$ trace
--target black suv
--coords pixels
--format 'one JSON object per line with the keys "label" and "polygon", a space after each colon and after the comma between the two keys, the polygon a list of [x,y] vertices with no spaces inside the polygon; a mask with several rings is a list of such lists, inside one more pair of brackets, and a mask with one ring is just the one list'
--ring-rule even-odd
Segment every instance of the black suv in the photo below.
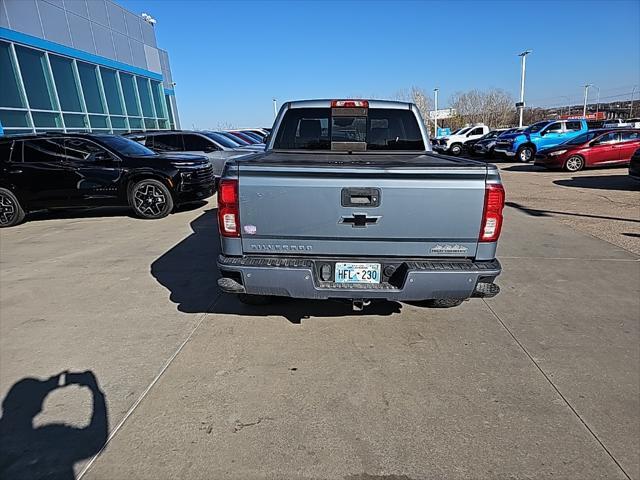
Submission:
{"label": "black suv", "polygon": [[176,205],[197,201],[210,197],[214,192],[214,180],[213,169],[206,157],[186,154],[158,154],[132,140],[115,135],[103,134],[50,134],[0,137],[0,227],[8,227],[21,222],[28,211],[46,209],[109,206],[131,206],[138,217],[154,220],[167,216]]}

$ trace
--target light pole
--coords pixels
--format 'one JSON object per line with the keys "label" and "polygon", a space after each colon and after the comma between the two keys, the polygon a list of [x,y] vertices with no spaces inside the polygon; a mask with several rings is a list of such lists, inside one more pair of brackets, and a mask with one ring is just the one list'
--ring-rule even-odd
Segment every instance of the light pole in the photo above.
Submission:
{"label": "light pole", "polygon": [[273,98],[272,100],[273,102],[274,118],[277,116],[277,103],[276,98]]}
{"label": "light pole", "polygon": [[437,137],[438,131],[438,126],[437,122],[438,118],[438,96],[439,88],[434,88],[434,101],[435,105],[434,120],[434,137]]}
{"label": "light pole", "polygon": [[519,127],[522,127],[523,123],[524,99],[525,74],[526,72],[526,56],[532,52],[531,50],[526,50],[517,55],[521,57],[521,79],[520,98],[520,102],[519,109],[520,107],[519,118]]}
{"label": "light pole", "polygon": [[584,87],[585,89],[584,94],[583,113],[583,117],[586,118],[587,101],[588,97],[588,89],[594,85],[590,84],[585,84]]}
{"label": "light pole", "polygon": [[567,100],[567,104],[568,116],[570,116],[571,112],[571,101],[570,97],[566,96],[563,96],[561,97]]}

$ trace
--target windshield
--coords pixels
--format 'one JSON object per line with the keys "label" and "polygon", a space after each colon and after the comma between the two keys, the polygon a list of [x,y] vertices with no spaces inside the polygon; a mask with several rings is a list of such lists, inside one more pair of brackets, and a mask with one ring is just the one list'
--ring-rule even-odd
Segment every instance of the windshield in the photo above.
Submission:
{"label": "windshield", "polygon": [[241,133],[250,138],[258,142],[258,143],[262,143],[263,141],[263,139],[253,132],[243,131]]}
{"label": "windshield", "polygon": [[525,130],[525,132],[530,133],[537,133],[550,123],[547,121],[541,121],[543,122],[538,122],[532,125]]}
{"label": "windshield", "polygon": [[104,136],[100,136],[96,138],[99,141],[115,151],[115,152],[125,156],[133,155],[134,156],[152,156],[158,154],[143,145],[131,139],[114,135]]}
{"label": "windshield", "polygon": [[240,145],[238,143],[230,139],[219,133],[215,132],[201,132],[202,134],[216,142],[222,146],[226,148],[236,148]]}
{"label": "windshield", "polygon": [[241,138],[234,135],[228,132],[216,132],[222,135],[241,146],[251,145],[250,144],[250,143]]}
{"label": "windshield", "polygon": [[471,129],[473,127],[466,127],[468,128],[463,128],[453,133],[452,135],[461,135],[465,133]]}
{"label": "windshield", "polygon": [[333,151],[425,151],[425,146],[419,124],[414,113],[408,110],[377,108],[373,109],[311,108],[295,108],[287,111],[278,130],[273,149],[335,150]]}
{"label": "windshield", "polygon": [[592,140],[602,132],[590,131],[580,135],[563,143],[569,145],[579,145],[583,144]]}

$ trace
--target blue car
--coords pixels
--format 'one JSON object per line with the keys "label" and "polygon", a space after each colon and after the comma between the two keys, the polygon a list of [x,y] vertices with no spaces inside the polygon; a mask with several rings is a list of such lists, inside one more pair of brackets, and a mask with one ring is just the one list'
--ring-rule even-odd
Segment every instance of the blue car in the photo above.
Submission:
{"label": "blue car", "polygon": [[501,135],[496,143],[494,151],[496,155],[504,155],[508,157],[514,157],[523,162],[529,162],[533,160],[536,152],[542,149],[556,146],[588,131],[587,120],[550,120],[538,122],[528,127],[524,131]]}

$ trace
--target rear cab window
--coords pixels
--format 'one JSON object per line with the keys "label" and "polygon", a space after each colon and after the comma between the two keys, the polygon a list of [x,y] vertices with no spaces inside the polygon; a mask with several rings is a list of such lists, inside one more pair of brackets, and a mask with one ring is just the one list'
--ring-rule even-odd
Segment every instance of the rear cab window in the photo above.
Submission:
{"label": "rear cab window", "polygon": [[425,147],[421,131],[415,114],[410,109],[360,108],[292,108],[286,112],[277,133],[273,149],[278,150],[386,151],[424,151]]}

